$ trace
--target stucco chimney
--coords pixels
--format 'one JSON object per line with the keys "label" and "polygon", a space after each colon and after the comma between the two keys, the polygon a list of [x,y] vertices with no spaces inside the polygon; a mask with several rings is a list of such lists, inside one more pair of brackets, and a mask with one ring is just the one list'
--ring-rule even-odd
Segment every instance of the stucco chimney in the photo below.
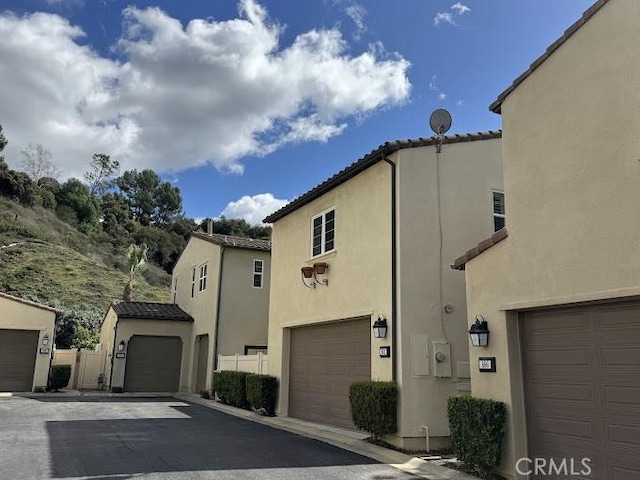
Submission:
{"label": "stucco chimney", "polygon": [[208,235],[212,235],[214,231],[213,220],[209,219],[208,218],[207,227],[207,233]]}

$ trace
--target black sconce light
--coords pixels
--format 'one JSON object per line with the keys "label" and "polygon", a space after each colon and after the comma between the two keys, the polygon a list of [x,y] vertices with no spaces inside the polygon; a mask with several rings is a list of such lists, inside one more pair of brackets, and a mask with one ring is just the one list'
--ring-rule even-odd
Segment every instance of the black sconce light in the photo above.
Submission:
{"label": "black sconce light", "polygon": [[471,325],[469,333],[473,347],[484,347],[488,346],[489,335],[489,331],[487,322],[482,315],[477,315],[475,319],[475,323]]}
{"label": "black sconce light", "polygon": [[123,339],[118,343],[117,348],[118,352],[124,352],[126,345],[126,344]]}
{"label": "black sconce light", "polygon": [[386,318],[379,316],[372,326],[373,332],[375,338],[386,338],[388,328]]}

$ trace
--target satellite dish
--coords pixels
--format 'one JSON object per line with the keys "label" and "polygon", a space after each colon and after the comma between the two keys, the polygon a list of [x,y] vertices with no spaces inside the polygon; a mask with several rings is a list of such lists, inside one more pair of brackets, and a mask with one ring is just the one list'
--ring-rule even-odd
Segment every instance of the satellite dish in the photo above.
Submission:
{"label": "satellite dish", "polygon": [[452,118],[450,114],[447,110],[441,109],[437,109],[431,114],[429,122],[431,130],[437,135],[442,135],[446,133],[450,128],[452,123]]}

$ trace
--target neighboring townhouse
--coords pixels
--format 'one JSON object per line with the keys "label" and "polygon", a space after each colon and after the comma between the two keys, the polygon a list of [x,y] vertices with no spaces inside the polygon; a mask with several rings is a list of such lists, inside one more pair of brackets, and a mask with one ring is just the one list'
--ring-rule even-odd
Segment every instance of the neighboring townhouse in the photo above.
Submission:
{"label": "neighboring townhouse", "polygon": [[[614,480],[640,479],[640,87],[640,4],[626,0],[601,0],[596,3],[490,106],[493,111],[502,115],[507,229],[455,261],[455,267],[466,270],[469,322],[479,314],[486,320],[490,334],[488,347],[471,349],[472,395],[504,401],[509,410],[505,457],[498,472],[509,478],[570,478],[567,468],[574,467],[575,477]],[[495,372],[479,372],[479,357],[493,358]],[[551,461],[567,467],[548,477]]]}
{"label": "neighboring townhouse", "polygon": [[213,233],[194,232],[174,267],[172,281],[172,301],[191,316],[194,320],[190,343],[193,350],[191,362],[190,391],[211,390],[212,373],[216,365],[218,355],[244,355],[267,351],[268,324],[271,263],[270,259],[271,241],[259,240]]}
{"label": "neighboring townhouse", "polygon": [[53,308],[0,292],[0,392],[20,392],[38,390],[44,390],[47,386],[53,351],[56,315],[61,312]]}
{"label": "neighboring townhouse", "polygon": [[[447,397],[469,390],[468,343],[464,278],[449,268],[450,259],[465,245],[478,241],[504,225],[500,131],[394,142],[383,145],[265,219],[272,226],[273,255],[269,327],[269,372],[280,379],[279,414],[322,423],[353,428],[348,399],[348,388],[354,380],[395,380],[400,388],[399,431],[388,440],[406,448],[425,448],[425,435],[429,436],[431,449],[448,444]],[[374,339],[373,325],[386,325],[386,334]],[[435,150],[443,142],[441,155]]]}

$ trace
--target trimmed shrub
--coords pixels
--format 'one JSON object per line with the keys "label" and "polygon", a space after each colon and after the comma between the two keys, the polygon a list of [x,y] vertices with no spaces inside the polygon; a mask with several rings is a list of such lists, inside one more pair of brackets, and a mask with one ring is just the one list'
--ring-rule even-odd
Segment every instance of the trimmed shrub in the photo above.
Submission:
{"label": "trimmed shrub", "polygon": [[271,416],[275,415],[276,402],[278,391],[278,379],[274,376],[254,374],[246,374],[246,391],[247,399],[251,407],[256,411],[262,414]]}
{"label": "trimmed shrub", "polygon": [[71,365],[54,365],[52,367],[50,384],[50,388],[56,392],[60,389],[66,387],[69,382],[71,374]]}
{"label": "trimmed shrub", "polygon": [[213,376],[213,389],[219,400],[223,403],[237,407],[246,409],[250,408],[246,393],[246,372],[226,371],[216,371]]}
{"label": "trimmed shrub", "polygon": [[358,429],[369,432],[376,441],[382,436],[397,432],[397,385],[393,382],[369,381],[354,382],[350,387],[349,398],[353,422]]}
{"label": "trimmed shrub", "polygon": [[200,393],[201,398],[206,399],[210,399],[211,397],[211,395],[209,391],[207,390],[202,390],[198,393]]}
{"label": "trimmed shrub", "polygon": [[491,470],[501,462],[504,438],[506,430],[506,407],[504,403],[486,399],[475,398],[469,395],[448,398],[448,413],[452,447],[457,457],[465,463],[474,467],[486,478],[491,478]]}

